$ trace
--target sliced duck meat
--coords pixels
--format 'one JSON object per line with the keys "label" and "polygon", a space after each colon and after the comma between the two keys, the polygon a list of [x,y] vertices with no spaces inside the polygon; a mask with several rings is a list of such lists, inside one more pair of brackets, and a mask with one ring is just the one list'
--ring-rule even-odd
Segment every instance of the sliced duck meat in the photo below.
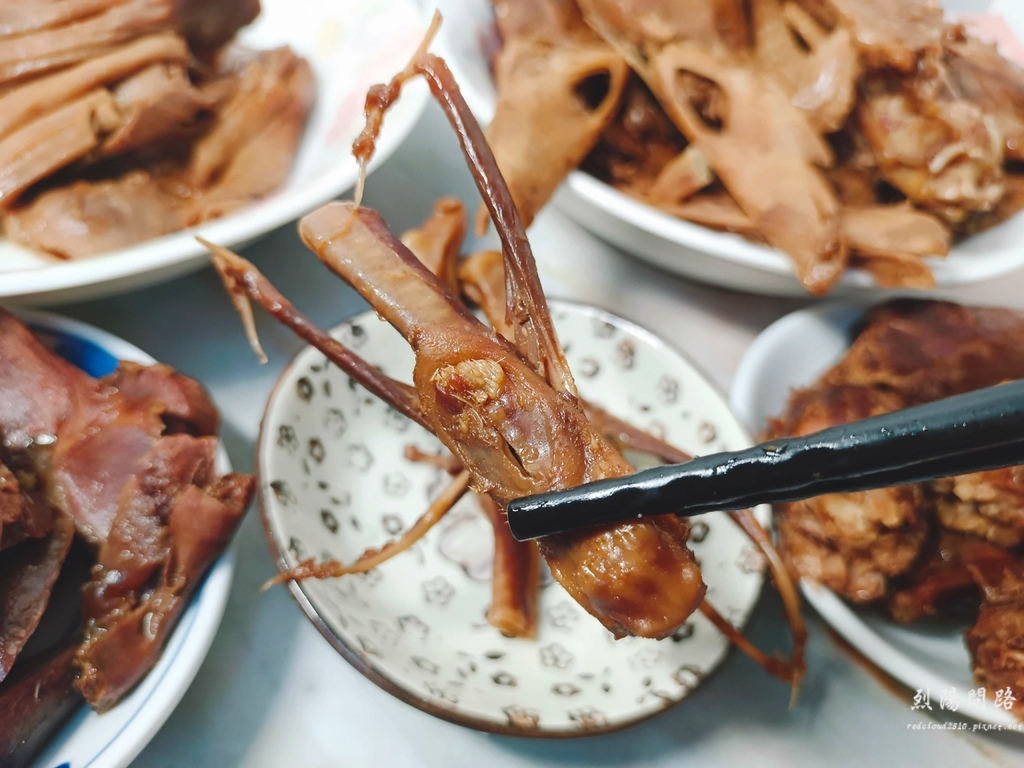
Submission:
{"label": "sliced duck meat", "polygon": [[[197,191],[194,204],[188,211],[186,223],[190,226],[224,215],[242,206],[268,195],[285,183],[291,171],[314,94],[312,73],[304,59],[295,59],[295,65],[282,84],[287,92],[286,102],[275,106],[277,110],[256,134],[234,146],[233,154],[222,159],[222,164],[208,187]],[[260,114],[249,113],[255,124],[264,119],[275,107],[272,100],[263,103]],[[194,181],[195,177],[190,173],[189,178]]]}
{"label": "sliced duck meat", "polygon": [[179,64],[156,63],[134,74],[117,85],[111,92],[120,115],[119,123],[104,140],[89,159],[96,160],[109,158],[146,147],[150,148],[198,134],[204,123],[210,119],[214,104],[205,93],[193,85],[184,67]]}
{"label": "sliced duck meat", "polygon": [[95,389],[93,379],[78,368],[53,354],[13,315],[0,308],[0,438],[6,450],[28,452],[34,449],[45,452],[54,441],[61,425],[76,405],[91,396]]}
{"label": "sliced duck meat", "polygon": [[59,728],[81,703],[81,698],[74,689],[74,682],[76,671],[74,663],[77,641],[66,641],[42,658],[36,659],[23,672],[20,668],[0,686],[0,721],[5,725],[0,731],[0,765],[12,768],[27,766],[41,749],[54,731]]}
{"label": "sliced duck meat", "polygon": [[103,12],[123,0],[50,0],[43,2],[36,0],[7,0],[0,8],[0,35],[9,36],[19,35],[60,26]]}
{"label": "sliced duck meat", "polygon": [[167,559],[170,544],[166,519],[181,493],[192,485],[204,486],[212,482],[216,438],[195,439],[186,435],[176,435],[162,438],[155,442],[129,480],[122,486],[114,519],[100,547],[97,559],[103,578],[94,578],[85,588],[85,613],[87,618],[95,620],[113,612],[126,601],[135,601],[150,583],[154,573]]}
{"label": "sliced duck meat", "polygon": [[300,111],[305,114],[312,102],[314,83],[311,69],[306,61],[286,47],[252,55],[239,65],[236,76],[238,81],[232,97],[219,111],[212,127],[194,146],[189,169],[189,180],[197,189],[207,187],[229,168],[239,149],[257,137],[280,116]]}
{"label": "sliced duck meat", "polygon": [[218,0],[214,2],[207,0],[174,0],[178,28],[195,51],[201,55],[209,53],[231,40],[239,30],[257,17],[261,9],[260,0]]}
{"label": "sliced duck meat", "polygon": [[[41,492],[35,486],[35,478],[31,473],[13,470],[0,459],[0,551],[7,549],[26,539],[35,539],[44,537],[53,529],[55,521],[55,513],[46,503]],[[31,487],[23,487],[22,478],[27,481]]]}
{"label": "sliced duck meat", "polygon": [[0,563],[0,682],[6,677],[24,646],[35,630],[46,608],[50,594],[73,540],[75,526],[67,516],[59,516],[51,533],[44,539],[24,542],[6,553]]}
{"label": "sliced duck meat", "polygon": [[0,85],[13,82],[85,60],[106,52],[113,47],[145,35],[174,29],[176,25],[173,0],[125,0],[124,2],[109,4],[101,13],[52,28],[45,28],[29,34],[0,38]]}
{"label": "sliced duck meat", "polygon": [[141,407],[156,408],[166,427],[165,433],[186,432],[195,436],[210,436],[218,434],[220,417],[206,390],[196,381],[163,364],[145,365],[123,360],[115,372],[103,378],[100,383],[114,388],[127,400]]}
{"label": "sliced duck meat", "polygon": [[119,112],[112,96],[106,89],[100,88],[83,95],[13,132],[0,142],[0,208],[7,207],[32,185],[83,157],[98,146],[102,137],[117,126],[120,118]]}
{"label": "sliced duck meat", "polygon": [[0,97],[0,137],[66,103],[100,86],[119,81],[134,72],[156,63],[187,63],[189,55],[185,42],[178,35],[168,32],[142,38],[120,46],[107,53],[55,73],[37,78],[9,90]]}
{"label": "sliced duck meat", "polygon": [[81,258],[113,252],[142,241],[184,228],[194,191],[176,175],[135,169],[113,178],[91,181],[81,179],[40,192],[27,201],[22,201],[4,215],[5,234],[13,240],[66,259]]}
{"label": "sliced duck meat", "polygon": [[[163,523],[155,538],[161,541],[154,547],[151,539],[141,546],[153,555],[166,548],[156,568],[151,557],[139,563],[144,572],[155,573],[155,586],[140,593],[124,594],[114,610],[90,618],[86,638],[75,657],[80,673],[76,685],[96,711],[105,711],[135,686],[156,662],[189,597],[199,585],[207,569],[228,543],[251,497],[253,486],[252,476],[228,475],[217,479],[207,487],[187,484],[155,514]],[[93,587],[108,581],[132,582],[132,571],[116,570],[126,564],[115,557],[109,567],[101,553],[101,561],[94,574]],[[136,547],[136,533],[131,525],[116,525],[104,550],[109,553]],[[138,499],[129,500],[134,491],[144,492],[143,484],[137,484],[127,495],[123,510],[129,510]],[[111,595],[103,595],[103,599],[90,601],[93,607],[105,607]],[[152,516],[145,516],[151,537],[156,526]],[[152,496],[141,499],[143,505],[150,504]]]}

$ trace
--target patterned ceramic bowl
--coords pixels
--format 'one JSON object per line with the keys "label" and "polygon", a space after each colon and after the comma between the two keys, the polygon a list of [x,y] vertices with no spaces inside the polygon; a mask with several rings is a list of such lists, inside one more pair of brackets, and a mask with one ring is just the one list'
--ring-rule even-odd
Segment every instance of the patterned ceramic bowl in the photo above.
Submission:
{"label": "patterned ceramic bowl", "polygon": [[[369,574],[290,585],[296,600],[329,642],[362,673],[393,695],[435,716],[480,730],[528,736],[579,736],[622,728],[659,712],[685,698],[724,658],[729,645],[703,616],[696,615],[671,638],[661,642],[632,638],[617,641],[548,577],[541,593],[538,639],[508,639],[486,623],[492,545],[490,527],[471,496],[463,499],[422,542]],[[286,369],[269,401],[259,442],[260,501],[269,542],[281,569],[311,557],[351,562],[368,547],[378,546],[410,526],[450,479],[441,470],[402,458],[406,445],[437,453],[445,450],[433,436],[375,399],[312,349],[306,349]],[[717,391],[692,364],[658,338],[627,321],[586,305],[552,302],[554,320],[582,396],[696,454],[749,447],[749,437]],[[695,522],[691,541],[702,567],[710,601],[733,622],[742,626],[757,599],[763,582],[761,555],[727,517],[717,512]],[[367,312],[336,328],[333,334],[395,378],[410,381],[414,358],[408,346],[392,328]]]}

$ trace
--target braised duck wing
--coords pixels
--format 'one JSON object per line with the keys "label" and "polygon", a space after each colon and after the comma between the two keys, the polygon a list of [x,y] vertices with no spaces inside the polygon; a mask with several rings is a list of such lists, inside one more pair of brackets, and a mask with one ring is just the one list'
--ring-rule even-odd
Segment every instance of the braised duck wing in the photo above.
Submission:
{"label": "braised duck wing", "polygon": [[[451,293],[387,229],[376,213],[335,202],[304,218],[299,227],[304,240],[328,266],[353,285],[411,344],[417,357],[414,380],[422,410],[440,438],[472,474],[475,488],[501,503],[525,495],[632,472],[630,465],[593,430],[575,399],[556,392],[505,342],[479,323]],[[686,547],[687,529],[674,517],[555,537],[540,544],[554,575],[572,596],[616,635],[667,636],[692,613],[703,598],[704,586],[692,554]]]}

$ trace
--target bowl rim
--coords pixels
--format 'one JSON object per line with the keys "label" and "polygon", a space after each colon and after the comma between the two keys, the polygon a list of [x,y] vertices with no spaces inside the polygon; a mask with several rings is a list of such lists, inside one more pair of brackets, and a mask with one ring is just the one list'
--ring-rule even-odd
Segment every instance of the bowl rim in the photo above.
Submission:
{"label": "bowl rim", "polygon": [[[398,685],[371,666],[328,626],[296,581],[286,582],[290,593],[303,612],[324,638],[344,659],[366,678],[402,702],[442,720],[481,732],[513,737],[558,740],[576,739],[617,732],[651,719],[682,704],[690,698],[692,691],[677,700],[664,703],[661,707],[612,724],[587,728],[565,728],[545,729],[540,726],[530,729],[483,719],[438,705]],[[255,471],[257,478],[257,500],[264,536],[279,574],[288,568],[286,554],[274,534],[268,507],[263,461],[270,450],[269,424],[271,409],[284,385],[284,380],[293,370],[299,358],[312,347],[304,344],[290,359],[277,378],[268,396],[256,443]],[[568,306],[611,318],[634,333],[671,351],[694,370],[722,402],[743,439],[753,445],[750,434],[744,422],[736,415],[726,394],[689,356],[670,341],[642,325],[596,305],[580,300],[546,297],[553,312],[561,306]],[[741,629],[746,626],[763,595],[768,578],[762,569],[759,583],[742,617]],[[328,332],[332,335],[339,329],[364,319],[378,319],[376,312],[371,309],[354,314],[331,327]],[[701,677],[700,685],[713,678],[736,648],[727,642],[724,652],[713,668]],[[767,505],[762,505],[754,511],[763,526],[770,517]]]}

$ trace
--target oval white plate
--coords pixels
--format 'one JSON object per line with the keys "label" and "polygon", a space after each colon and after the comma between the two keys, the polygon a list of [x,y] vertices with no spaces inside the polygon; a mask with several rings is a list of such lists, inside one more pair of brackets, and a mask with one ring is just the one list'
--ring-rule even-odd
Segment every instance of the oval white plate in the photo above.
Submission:
{"label": "oval white plate", "polygon": [[[0,238],[0,297],[18,298],[20,303],[68,302],[128,291],[178,276],[204,265],[208,252],[194,238],[199,235],[225,247],[238,247],[315,209],[353,186],[358,171],[349,147],[363,125],[363,102],[369,85],[387,80],[402,66],[418,45],[425,28],[419,6],[412,0],[330,0],[262,0],[263,9],[256,21],[240,33],[241,43],[262,49],[288,44],[311,61],[317,80],[317,101],[309,120],[290,179],[279,191],[252,205],[199,227],[161,237],[107,255],[72,261],[59,261]],[[388,157],[410,132],[426,102],[427,91],[419,85],[409,88],[389,115],[373,162],[374,167]]]}
{"label": "oval white plate", "polygon": [[[362,673],[393,695],[438,717],[481,730],[528,736],[578,736],[620,728],[652,715],[684,698],[723,658],[729,645],[703,617],[696,614],[673,638],[660,642],[631,638],[617,641],[553,582],[542,589],[537,640],[507,639],[483,620],[490,598],[491,532],[474,499],[466,497],[422,542],[366,575],[291,585],[298,603],[333,646]],[[269,541],[281,568],[309,556],[353,561],[365,548],[382,544],[414,521],[449,478],[439,470],[403,459],[405,445],[444,452],[437,439],[369,395],[312,349],[306,349],[287,368],[271,396],[261,430],[258,461],[260,501]],[[554,320],[583,395],[643,427],[660,431],[687,450],[703,452],[749,446],[749,438],[714,387],[683,357],[649,332],[598,309],[570,303],[552,302]],[[741,627],[755,604],[763,582],[760,555],[726,516],[716,512],[695,522],[693,546],[701,562],[711,603]],[[393,377],[410,381],[414,357],[404,339],[369,312],[338,327],[333,334]]]}
{"label": "oval white plate", "polygon": [[[160,728],[188,689],[208,651],[221,621],[229,594],[233,568],[233,550],[229,548],[212,566],[203,584],[193,597],[170,638],[159,661],[133,692],[112,709],[101,715],[82,705],[32,764],[33,768],[122,768],[129,765]],[[100,376],[112,371],[120,359],[149,364],[156,362],[151,356],[124,340],[86,324],[48,313],[18,312],[20,316],[48,347],[93,375]],[[220,447],[217,459],[217,471],[223,473],[231,470],[226,452]]]}
{"label": "oval white plate", "polygon": [[[967,693],[974,688],[970,660],[960,629],[946,629],[894,624],[872,610],[854,608],[825,587],[804,581],[802,587],[806,599],[836,631],[874,663],[912,689],[930,690],[937,708],[939,696],[953,689],[959,713],[980,720],[1003,725],[1019,725],[1019,720],[990,702],[970,698]],[[783,413],[793,388],[809,386],[841,358],[849,345],[854,327],[865,311],[866,304],[822,304],[793,313],[779,320],[759,335],[742,360],[734,380],[730,401],[737,416],[755,433],[764,428],[769,418]]]}
{"label": "oval white plate", "polygon": [[[624,194],[583,172],[572,172],[553,201],[587,229],[631,255],[678,274],[713,284],[760,294],[802,296],[807,295],[793,275],[791,260],[781,252],[730,233],[722,233],[678,219]],[[458,78],[464,95],[477,117],[485,122],[493,118],[496,96],[489,63],[499,45],[490,0],[438,0],[438,5],[447,18],[438,41]],[[929,260],[940,289],[988,280],[1024,267],[1024,250],[1018,246],[1024,235],[1024,215],[1019,215],[1001,225],[955,246],[948,258]],[[942,0],[942,4],[957,18],[976,17],[975,28],[988,39],[999,39],[1005,52],[1024,66],[1024,48],[1013,39],[1024,41],[1024,5],[1017,0]],[[833,295],[883,292],[866,272],[850,269],[837,286]]]}

